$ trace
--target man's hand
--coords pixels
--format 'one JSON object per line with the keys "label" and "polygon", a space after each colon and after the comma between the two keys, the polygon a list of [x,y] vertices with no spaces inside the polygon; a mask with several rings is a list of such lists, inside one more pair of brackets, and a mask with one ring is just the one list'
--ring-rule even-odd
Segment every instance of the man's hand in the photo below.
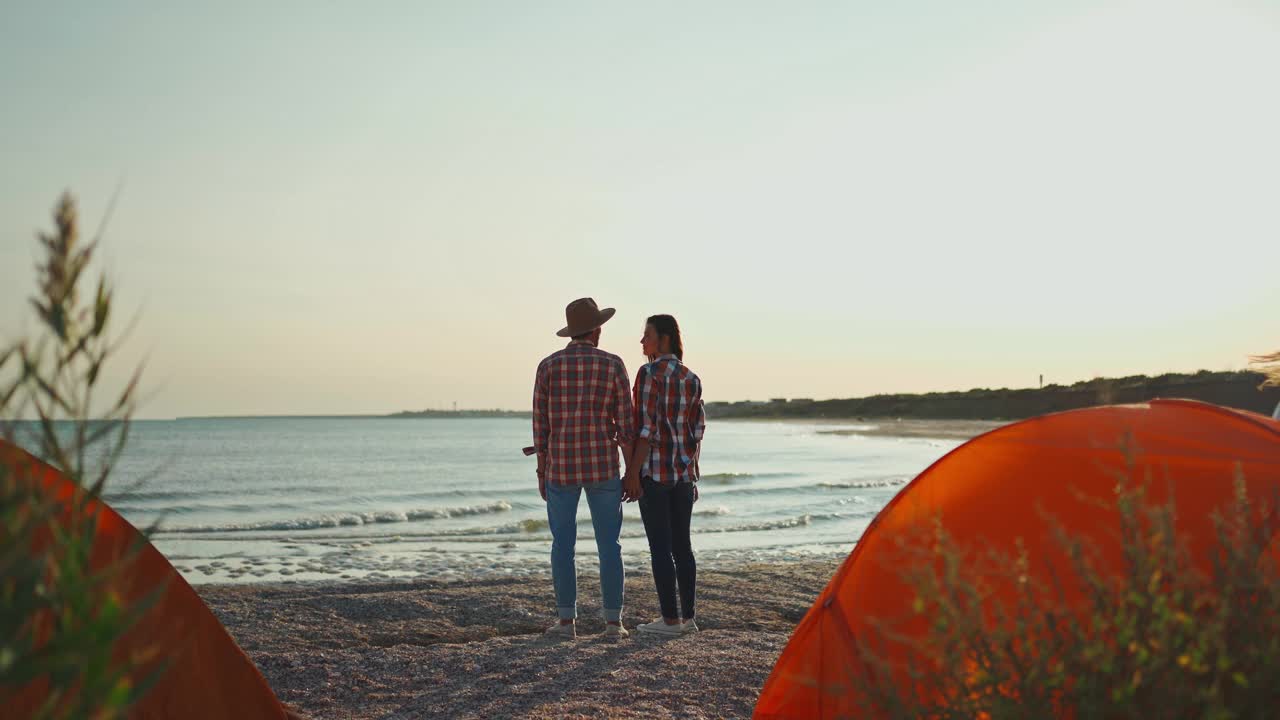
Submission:
{"label": "man's hand", "polygon": [[631,454],[626,465],[626,471],[623,484],[623,499],[627,502],[633,502],[641,499],[643,492],[639,476],[641,468],[650,452],[650,445],[647,438],[639,438],[632,443]]}
{"label": "man's hand", "polygon": [[638,473],[632,472],[628,472],[623,481],[622,497],[625,502],[633,502],[638,500],[643,496],[643,491]]}
{"label": "man's hand", "polygon": [[545,472],[546,459],[544,455],[539,454],[537,460],[537,466],[536,473],[538,480],[538,485],[539,493],[543,501],[547,502],[547,492]]}

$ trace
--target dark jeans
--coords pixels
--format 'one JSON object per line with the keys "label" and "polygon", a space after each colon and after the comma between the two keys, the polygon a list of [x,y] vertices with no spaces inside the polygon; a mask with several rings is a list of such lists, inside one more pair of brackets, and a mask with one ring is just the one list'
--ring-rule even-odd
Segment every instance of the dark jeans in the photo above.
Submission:
{"label": "dark jeans", "polygon": [[[696,565],[690,539],[690,525],[694,496],[694,486],[690,482],[671,486],[663,485],[648,478],[642,478],[643,495],[638,501],[650,548],[653,575],[663,618],[691,620],[694,616]],[[677,581],[679,588],[679,600],[681,612],[677,612]]]}

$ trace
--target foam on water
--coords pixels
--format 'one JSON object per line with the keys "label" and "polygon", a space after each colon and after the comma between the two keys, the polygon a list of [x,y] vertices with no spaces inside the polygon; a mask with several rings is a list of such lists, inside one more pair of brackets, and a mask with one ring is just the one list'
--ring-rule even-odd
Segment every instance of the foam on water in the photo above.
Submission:
{"label": "foam on water", "polygon": [[859,489],[895,487],[904,485],[910,480],[906,478],[895,478],[893,479],[859,480],[827,481],[816,483],[817,487],[833,489]]}
{"label": "foam on water", "polygon": [[790,473],[760,473],[738,472],[721,472],[717,473],[705,474],[700,478],[700,482],[707,484],[730,484],[738,481],[787,477],[792,476]]}

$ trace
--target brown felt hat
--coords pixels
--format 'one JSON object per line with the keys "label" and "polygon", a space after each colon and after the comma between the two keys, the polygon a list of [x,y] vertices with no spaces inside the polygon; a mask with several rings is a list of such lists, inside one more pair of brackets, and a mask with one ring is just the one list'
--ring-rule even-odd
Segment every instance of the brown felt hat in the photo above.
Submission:
{"label": "brown felt hat", "polygon": [[559,337],[572,337],[581,335],[591,332],[605,324],[617,311],[613,308],[599,309],[593,298],[583,298],[571,302],[566,308],[566,326],[556,333]]}

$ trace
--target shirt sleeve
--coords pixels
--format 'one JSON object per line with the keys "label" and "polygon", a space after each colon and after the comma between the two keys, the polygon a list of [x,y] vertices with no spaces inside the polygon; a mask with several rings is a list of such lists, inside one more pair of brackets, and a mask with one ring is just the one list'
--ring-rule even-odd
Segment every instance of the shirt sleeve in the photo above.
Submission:
{"label": "shirt sleeve", "polygon": [[636,431],[636,420],[631,391],[627,385],[627,374],[624,362],[619,361],[616,366],[617,376],[614,380],[614,420],[617,431],[617,442],[624,447],[635,441]]}
{"label": "shirt sleeve", "polygon": [[550,429],[548,380],[545,365],[540,365],[536,374],[533,398],[532,418],[534,446],[538,455],[544,455],[548,452]]}
{"label": "shirt sleeve", "polygon": [[696,394],[694,399],[693,422],[693,435],[695,440],[700,444],[705,434],[706,423],[704,403],[702,399],[701,386],[697,385]]}
{"label": "shirt sleeve", "polygon": [[660,440],[657,420],[658,416],[659,391],[657,379],[650,366],[646,365],[641,369],[637,379],[637,390],[638,438],[646,439],[652,444]]}

